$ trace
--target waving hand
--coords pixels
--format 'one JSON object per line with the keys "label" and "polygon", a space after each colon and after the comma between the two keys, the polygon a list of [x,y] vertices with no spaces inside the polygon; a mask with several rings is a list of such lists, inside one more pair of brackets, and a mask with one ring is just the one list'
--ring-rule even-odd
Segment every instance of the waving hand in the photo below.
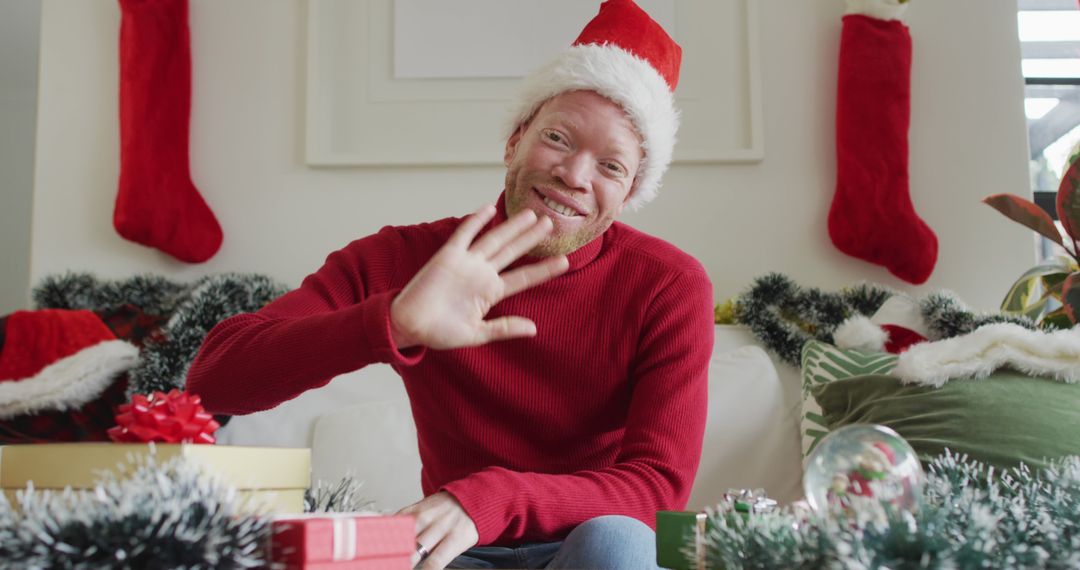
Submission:
{"label": "waving hand", "polygon": [[501,300],[564,273],[569,265],[565,256],[555,256],[504,272],[505,268],[529,251],[552,231],[552,221],[546,217],[538,218],[532,210],[525,209],[476,240],[478,233],[494,217],[495,207],[488,205],[466,218],[442,248],[421,269],[394,300],[391,307],[392,333],[398,348],[422,345],[435,349],[448,349],[479,345],[494,341],[536,335],[535,323],[526,318],[512,315],[485,321],[486,313]]}

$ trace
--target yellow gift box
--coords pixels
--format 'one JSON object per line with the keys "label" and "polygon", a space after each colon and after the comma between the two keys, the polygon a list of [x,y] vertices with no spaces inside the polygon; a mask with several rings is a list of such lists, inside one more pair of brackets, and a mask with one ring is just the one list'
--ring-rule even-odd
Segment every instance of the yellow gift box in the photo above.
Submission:
{"label": "yellow gift box", "polygon": [[[179,457],[194,461],[209,473],[219,476],[223,482],[237,489],[238,506],[262,513],[299,513],[304,511],[303,499],[305,490],[310,486],[310,450],[305,448],[281,448],[191,444],[152,444],[157,464]],[[151,444],[91,443],[51,443],[0,446],[0,487],[14,506],[16,492],[25,489],[30,481],[36,490],[61,490],[69,487],[75,490],[92,490],[104,470],[116,472],[120,466],[131,466],[151,453]]]}

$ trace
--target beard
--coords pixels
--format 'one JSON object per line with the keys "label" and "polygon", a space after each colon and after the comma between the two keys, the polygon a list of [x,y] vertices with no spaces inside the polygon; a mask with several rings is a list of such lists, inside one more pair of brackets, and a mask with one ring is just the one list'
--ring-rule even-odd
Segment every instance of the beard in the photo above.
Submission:
{"label": "beard", "polygon": [[[590,220],[586,216],[578,227],[566,227],[568,221],[545,210],[533,209],[538,216],[547,216],[553,220],[553,230],[548,236],[527,253],[531,257],[546,257],[569,254],[587,244],[607,230],[614,221],[614,216],[610,215]],[[533,187],[542,186],[562,191],[567,194],[574,194],[557,179],[538,173],[519,175],[519,169],[508,169],[505,180],[504,193],[506,213],[508,218],[528,207],[526,204],[534,193]]]}

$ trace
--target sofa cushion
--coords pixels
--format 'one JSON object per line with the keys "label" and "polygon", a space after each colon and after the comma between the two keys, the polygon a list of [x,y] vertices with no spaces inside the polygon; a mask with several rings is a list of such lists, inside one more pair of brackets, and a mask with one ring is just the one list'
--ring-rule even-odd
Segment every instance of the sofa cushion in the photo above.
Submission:
{"label": "sofa cushion", "polygon": [[942,453],[946,448],[999,467],[1013,467],[1021,461],[1033,467],[1044,467],[1049,459],[1080,454],[1080,392],[1080,386],[1003,370],[983,379],[953,379],[939,388],[901,383],[899,378],[878,374],[856,376],[816,385],[811,388],[814,398],[821,407],[824,424],[828,430],[855,423],[881,424],[892,428],[908,441],[924,461]]}
{"label": "sofa cushion", "polygon": [[785,503],[801,498],[801,468],[799,460],[798,422],[800,407],[797,370],[784,364],[776,364],[762,348],[741,337],[742,331],[719,331],[716,345],[709,367],[709,400],[708,415],[700,465],[688,504],[689,509],[696,510],[717,504],[723,493],[732,488],[762,488],[772,498]]}
{"label": "sofa cushion", "polygon": [[363,403],[323,414],[315,422],[312,445],[312,475],[331,487],[345,476],[355,477],[363,483],[359,494],[374,503],[373,509],[393,512],[422,498],[420,475],[421,469],[415,428],[407,398]]}
{"label": "sofa cushion", "polygon": [[812,394],[812,389],[817,386],[825,385],[835,381],[868,374],[887,374],[895,368],[898,357],[893,354],[839,348],[830,344],[817,341],[809,341],[804,346],[802,352],[802,401],[801,424],[799,430],[802,442],[802,455],[805,460],[817,444],[830,430],[822,418],[822,409]]}
{"label": "sofa cushion", "polygon": [[[362,369],[335,377],[326,386],[306,392],[269,410],[241,416],[234,416],[229,423],[217,432],[218,444],[281,447],[312,447],[315,423],[321,415],[366,402],[379,402],[406,398],[406,392],[400,379],[389,365],[375,364]],[[313,477],[319,473],[313,472]]]}

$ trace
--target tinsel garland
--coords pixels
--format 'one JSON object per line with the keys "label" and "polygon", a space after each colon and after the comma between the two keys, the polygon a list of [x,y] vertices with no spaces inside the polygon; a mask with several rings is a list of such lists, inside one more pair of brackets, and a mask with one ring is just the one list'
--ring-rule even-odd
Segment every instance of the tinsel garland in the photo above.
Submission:
{"label": "tinsel garland", "polygon": [[[255,568],[269,565],[265,546],[271,532],[267,518],[242,514],[254,509],[238,500],[234,489],[183,456],[158,463],[153,454],[121,466],[116,474],[104,472],[92,492],[23,490],[18,493],[18,509],[13,508],[4,495],[0,494],[0,570],[38,568],[93,569],[194,568]],[[372,503],[360,496],[361,483],[349,475],[333,485],[319,481],[305,492],[305,512],[355,512],[368,510]]]}
{"label": "tinsel garland", "polygon": [[287,291],[286,287],[262,275],[229,273],[205,277],[188,284],[177,283],[159,276],[144,275],[122,280],[99,280],[87,272],[45,277],[32,291],[36,308],[103,310],[131,304],[148,314],[169,317],[162,330],[163,340],[150,340],[142,350],[140,363],[129,373],[128,396],[183,388],[187,371],[204,338],[217,323],[236,314],[256,311]]}
{"label": "tinsel garland", "polygon": [[[758,339],[785,362],[799,368],[802,347],[809,340],[834,343],[833,334],[838,326],[851,316],[859,315],[871,317],[888,298],[899,293],[888,288],[872,284],[860,284],[837,293],[825,292],[819,289],[801,287],[785,275],[778,273],[771,273],[758,278],[735,302],[735,322],[747,326]],[[952,292],[940,291],[919,299],[920,311],[930,329],[933,340],[955,337],[991,323],[1010,322],[1032,329],[1038,327],[1028,318],[999,314],[974,314]]]}
{"label": "tinsel garland", "polygon": [[719,511],[709,516],[714,526],[705,536],[706,559],[709,569],[767,568],[850,569],[887,568],[965,569],[988,568],[1080,568],[1080,457],[1066,457],[1036,474],[1023,466],[1003,472],[961,455],[944,454],[929,464],[922,503],[913,513],[880,507],[851,513],[805,514],[788,507],[772,514],[757,515],[744,518]]}
{"label": "tinsel garland", "polygon": [[373,510],[374,502],[364,497],[360,492],[363,483],[351,476],[346,476],[335,484],[329,484],[321,480],[317,480],[312,487],[305,491],[304,502],[304,511],[311,513],[348,512],[360,512]]}
{"label": "tinsel garland", "polygon": [[130,472],[117,475],[104,473],[92,493],[38,491],[31,489],[19,492],[19,508],[15,509],[0,495],[0,569],[51,568],[79,569],[206,568],[255,568],[267,564],[265,544],[271,530],[265,518],[241,516],[235,493],[217,478],[208,475],[191,462],[179,458],[158,464],[152,458],[129,466]]}

